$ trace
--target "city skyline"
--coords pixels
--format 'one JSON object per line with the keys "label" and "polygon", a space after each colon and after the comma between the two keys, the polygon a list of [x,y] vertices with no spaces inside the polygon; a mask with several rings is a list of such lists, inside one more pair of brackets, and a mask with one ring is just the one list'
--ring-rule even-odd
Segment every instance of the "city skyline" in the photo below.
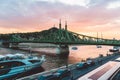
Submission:
{"label": "city skyline", "polygon": [[98,31],[100,38],[101,33],[102,33],[104,38],[114,38],[120,39],[120,32],[119,34],[120,26],[120,0],[0,0],[0,33],[27,32],[41,31],[44,30],[51,28],[55,24],[56,27],[60,26],[59,25],[59,19],[61,19],[62,27],[64,27],[65,23],[66,20],[68,24],[68,30],[75,32],[92,36],[96,36]]}

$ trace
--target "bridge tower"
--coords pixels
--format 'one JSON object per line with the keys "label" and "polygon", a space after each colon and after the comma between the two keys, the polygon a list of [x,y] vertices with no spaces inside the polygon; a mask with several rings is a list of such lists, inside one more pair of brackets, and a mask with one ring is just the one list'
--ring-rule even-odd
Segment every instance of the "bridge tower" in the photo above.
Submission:
{"label": "bridge tower", "polygon": [[[69,46],[66,44],[60,44],[62,43],[58,44],[59,46],[59,52],[60,52],[59,56],[63,58],[64,58],[68,57],[69,53]],[[65,30],[67,31],[67,21],[65,21],[65,26],[66,27],[62,28],[61,20],[60,18],[59,25],[59,30],[60,28],[59,32],[60,38],[63,38],[64,36],[63,32],[62,34],[63,30]]]}
{"label": "bridge tower", "polygon": [[59,25],[59,29],[61,29],[62,25],[61,24],[61,20],[60,18]]}
{"label": "bridge tower", "polygon": [[60,44],[59,45],[59,57],[63,58],[67,58],[69,54],[69,46],[68,45]]}
{"label": "bridge tower", "polygon": [[65,21],[65,30],[67,30],[67,21]]}

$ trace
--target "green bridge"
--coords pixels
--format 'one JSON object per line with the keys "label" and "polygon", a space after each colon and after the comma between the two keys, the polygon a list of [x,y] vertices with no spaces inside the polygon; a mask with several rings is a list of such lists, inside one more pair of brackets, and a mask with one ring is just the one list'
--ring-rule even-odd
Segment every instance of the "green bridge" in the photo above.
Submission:
{"label": "green bridge", "polygon": [[61,21],[59,24],[59,29],[55,27],[52,28],[48,30],[46,30],[39,32],[24,33],[20,33],[4,34],[0,34],[0,42],[3,43],[10,43],[14,44],[23,43],[51,43],[53,44],[68,45],[80,44],[85,45],[107,45],[116,46],[120,46],[120,40],[112,39],[106,39],[95,37],[85,35],[81,34],[80,34],[73,32],[67,30],[67,23],[65,24],[65,28],[63,28],[65,29],[61,28]]}

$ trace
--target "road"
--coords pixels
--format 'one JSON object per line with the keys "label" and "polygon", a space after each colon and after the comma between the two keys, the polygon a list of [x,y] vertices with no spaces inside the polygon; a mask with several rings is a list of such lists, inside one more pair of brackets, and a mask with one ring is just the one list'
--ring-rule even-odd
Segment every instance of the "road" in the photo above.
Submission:
{"label": "road", "polygon": [[[94,66],[90,66],[86,68],[82,69],[78,69],[80,70],[76,69],[75,65],[77,64],[75,64],[73,65],[68,67],[71,71],[71,77],[67,77],[62,79],[63,80],[75,80],[89,72],[104,64],[109,61],[114,60],[119,57],[120,57],[120,55],[118,54],[112,54],[112,55],[101,58],[102,62],[100,63],[97,62],[97,60],[96,58],[95,65]],[[39,77],[37,76],[44,75],[44,72],[43,74],[41,73],[39,74],[37,74],[30,76],[20,79],[17,80],[29,80],[27,79],[32,80],[39,80],[37,78]],[[56,69],[51,72],[51,70],[46,73],[46,74],[49,73],[49,74],[54,72],[59,69]]]}

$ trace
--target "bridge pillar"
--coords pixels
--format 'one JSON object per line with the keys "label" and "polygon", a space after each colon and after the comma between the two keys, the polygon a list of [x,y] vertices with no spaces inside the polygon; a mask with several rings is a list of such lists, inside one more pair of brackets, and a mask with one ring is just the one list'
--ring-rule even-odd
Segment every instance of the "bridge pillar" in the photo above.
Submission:
{"label": "bridge pillar", "polygon": [[7,42],[3,42],[1,43],[2,47],[9,48],[9,43]]}
{"label": "bridge pillar", "polygon": [[9,43],[9,48],[14,48],[15,49],[20,48],[18,47],[19,43]]}
{"label": "bridge pillar", "polygon": [[59,56],[63,58],[66,57],[70,56],[69,55],[69,46],[67,45],[59,45],[59,49],[60,53],[59,51]]}
{"label": "bridge pillar", "polygon": [[18,44],[20,43],[15,43],[3,42],[2,45],[2,47],[9,48],[16,48],[14,49],[18,48]]}

